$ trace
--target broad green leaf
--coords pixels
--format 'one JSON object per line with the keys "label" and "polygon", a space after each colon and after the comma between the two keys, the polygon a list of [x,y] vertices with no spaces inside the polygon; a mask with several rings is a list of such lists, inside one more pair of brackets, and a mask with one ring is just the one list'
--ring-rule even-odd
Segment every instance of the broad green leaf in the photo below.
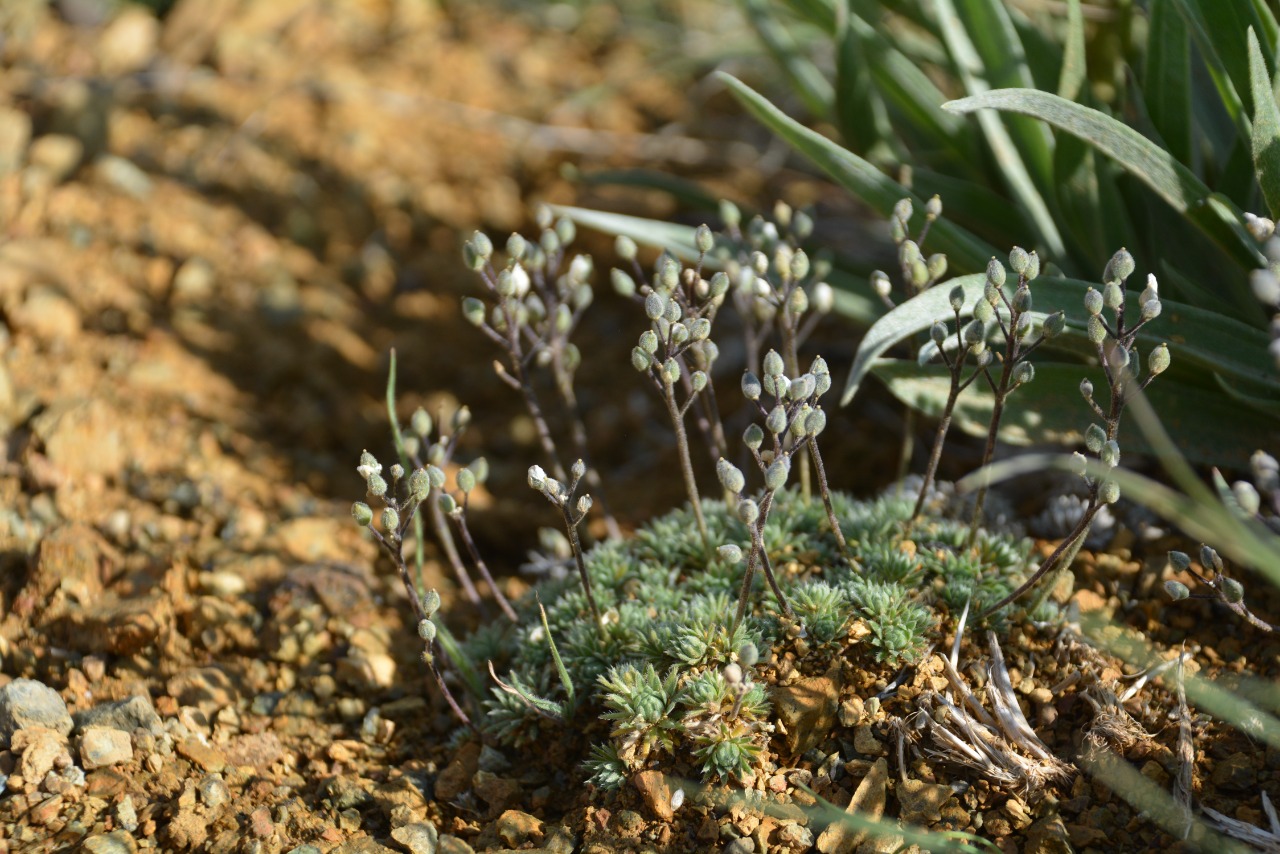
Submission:
{"label": "broad green leaf", "polygon": [[1280,110],[1277,106],[1274,87],[1255,32],[1251,29],[1248,36],[1251,87],[1254,106],[1252,142],[1253,160],[1257,178],[1272,218],[1280,216]]}
{"label": "broad green leaf", "polygon": [[[1257,248],[1242,230],[1237,231],[1222,221],[1222,211],[1210,204],[1210,192],[1191,171],[1162,149],[1128,126],[1100,112],[1068,101],[1050,93],[1028,90],[995,90],[944,104],[944,108],[962,113],[991,109],[1032,116],[1090,143],[1156,192],[1161,198],[1222,246],[1244,268],[1262,266],[1263,260]],[[1233,211],[1237,229],[1241,220],[1239,211]]]}
{"label": "broad green leaf", "polygon": [[[918,217],[922,217],[923,201],[860,157],[787,116],[758,93],[731,75],[719,72],[718,77],[753,115],[795,149],[809,159],[838,183],[884,216],[888,216],[896,202],[903,198],[912,198]],[[933,225],[930,232],[930,248],[946,253],[953,268],[961,270],[985,269],[986,261],[996,253],[993,247],[943,218]]]}
{"label": "broad green leaf", "polygon": [[[1042,136],[1039,142],[1032,136],[1020,133],[1016,141],[999,117],[985,113],[978,115],[978,122],[1012,194],[1034,223],[1044,247],[1052,255],[1061,257],[1065,252],[1064,244],[1053,217],[1032,173],[1043,176],[1040,186],[1047,184],[1050,167],[1050,141]],[[1007,26],[1007,15],[1001,15],[989,0],[973,0],[970,20],[962,20],[953,0],[935,0],[941,30],[965,90],[973,97],[989,92],[991,87],[986,78],[999,58],[995,56],[983,56],[970,34],[979,35],[984,48],[990,52],[1003,50],[1017,51],[1007,60],[1017,68],[1020,64],[1021,46],[1010,43],[1011,24]],[[1010,72],[1011,76],[1021,79],[1025,73],[1024,68]]]}
{"label": "broad green leaf", "polygon": [[1076,101],[1087,83],[1087,73],[1083,16],[1080,0],[1068,0],[1067,33],[1063,59],[1057,92],[1060,96],[1069,100]]}
{"label": "broad green leaf", "polygon": [[834,3],[829,0],[784,0],[784,4],[798,16],[824,31],[829,33],[834,32],[835,18]]}
{"label": "broad green leaf", "polygon": [[1190,44],[1186,24],[1174,5],[1175,0],[1152,0],[1150,12],[1150,26],[1144,71],[1142,93],[1152,122],[1173,158],[1186,165],[1192,165],[1192,124],[1190,70]]}
{"label": "broad green leaf", "polygon": [[831,116],[834,94],[831,84],[798,44],[790,31],[775,16],[767,0],[740,0],[745,15],[786,79],[791,90],[814,116],[825,119]]}
{"label": "broad green leaf", "polygon": [[[1098,388],[1106,389],[1106,380],[1100,368],[1070,363],[1032,359],[1036,366],[1035,379],[1014,391],[1003,412],[1000,439],[1014,445],[1082,443],[1084,430],[1095,417],[1078,392],[1081,380],[1087,378]],[[1222,394],[1163,376],[1147,389],[1151,402],[1177,436],[1179,450],[1197,464],[1247,465],[1250,449],[1274,436],[1276,421],[1221,418]],[[949,391],[949,374],[942,364],[917,365],[914,360],[882,359],[872,364],[871,373],[881,380],[898,400],[932,418],[940,417]],[[988,386],[980,380],[968,388],[957,401],[953,424],[971,435],[986,436],[995,399]],[[1129,452],[1151,455],[1152,449],[1137,430],[1121,428],[1121,445]]]}

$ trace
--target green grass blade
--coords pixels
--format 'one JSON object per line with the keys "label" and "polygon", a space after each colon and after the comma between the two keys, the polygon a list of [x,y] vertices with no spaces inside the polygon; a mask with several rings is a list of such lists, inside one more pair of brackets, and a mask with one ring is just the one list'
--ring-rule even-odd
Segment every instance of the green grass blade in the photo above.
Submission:
{"label": "green grass blade", "polygon": [[791,31],[778,20],[766,0],[740,0],[745,15],[787,81],[788,87],[814,116],[825,119],[831,118],[834,94],[830,83],[797,42]]}
{"label": "green grass blade", "polygon": [[[1193,7],[1193,16],[1202,29],[1203,37],[1212,47],[1213,55],[1221,65],[1239,98],[1244,117],[1251,116],[1254,110],[1250,85],[1250,63],[1247,45],[1247,32],[1252,28],[1256,33],[1264,28],[1264,23],[1251,2],[1239,0],[1180,0],[1185,7]],[[1275,63],[1275,44],[1267,43],[1260,46],[1268,66]]]}
{"label": "green grass blade", "polygon": [[[719,72],[718,77],[756,118],[795,149],[809,159],[838,183],[884,216],[888,216],[897,200],[910,197],[915,203],[918,216],[922,216],[923,201],[897,182],[885,175],[868,162],[787,116],[761,95],[731,75]],[[946,253],[953,268],[961,270],[985,269],[986,261],[996,252],[989,244],[944,219],[935,223],[930,232],[930,248]]]}
{"label": "green grass blade", "polygon": [[[1022,89],[1018,90],[995,90],[950,102],[943,107],[961,114],[990,109],[1032,116],[1091,144],[1152,189],[1166,202],[1222,246],[1235,261],[1246,269],[1263,265],[1263,258],[1243,230],[1223,229],[1222,210],[1209,210],[1210,191],[1190,170],[1171,155],[1133,129],[1098,111],[1071,102],[1050,93]],[[1238,228],[1241,220],[1239,211],[1233,211]]]}
{"label": "green grass blade", "polygon": [[[1232,76],[1219,52],[1219,47],[1223,34],[1219,31],[1213,31],[1211,23],[1203,14],[1203,4],[1196,0],[1175,0],[1190,33],[1195,42],[1224,107],[1238,131],[1247,136],[1249,123],[1248,114],[1241,99],[1241,91],[1233,81]],[[1247,83],[1247,74],[1241,77],[1241,85]],[[1220,0],[1211,0],[1211,3],[1220,3]],[[1234,5],[1230,2],[1221,5]]]}
{"label": "green grass blade", "polygon": [[1280,109],[1277,105],[1273,83],[1256,34],[1251,28],[1248,35],[1248,45],[1252,99],[1254,104],[1252,135],[1252,149],[1255,172],[1271,216],[1280,216]]}
{"label": "green grass blade", "polygon": [[1193,166],[1191,90],[1190,39],[1184,19],[1174,6],[1175,0],[1152,0],[1150,12],[1150,26],[1143,78],[1144,84],[1142,91],[1151,121],[1174,158],[1188,166]]}
{"label": "green grass blade", "polygon": [[1062,64],[1057,91],[1060,96],[1072,101],[1078,100],[1087,84],[1087,72],[1083,15],[1080,0],[1068,0],[1067,33]]}
{"label": "green grass blade", "polygon": [[639,244],[659,249],[666,249],[679,258],[686,260],[696,259],[699,253],[694,243],[694,227],[627,215],[567,206],[551,206],[558,216],[565,216],[577,224],[615,235],[626,234]]}
{"label": "green grass blade", "polygon": [[[1031,81],[1021,58],[1021,46],[1003,9],[987,0],[973,0],[965,3],[966,17],[962,18],[953,0],[936,0],[936,7],[943,36],[965,89],[973,98],[992,89],[986,78],[996,70],[1002,79]],[[1013,196],[1034,223],[1043,247],[1052,256],[1063,256],[1065,246],[1041,189],[1051,183],[1051,140],[1042,128],[1018,130],[1016,139],[997,115],[980,113],[978,122]],[[1002,71],[999,66],[1002,50],[1011,70]],[[979,36],[976,45],[971,36]]]}
{"label": "green grass blade", "polygon": [[872,66],[865,44],[853,22],[849,19],[836,35],[836,61],[834,111],[842,139],[848,147],[875,160],[889,161],[889,146],[897,147],[893,159],[901,162],[905,154],[895,142],[884,101],[873,83]]}
{"label": "green grass blade", "polygon": [[558,677],[566,693],[570,705],[574,702],[576,692],[572,681],[562,660],[549,625],[545,609],[540,600],[538,602],[541,624],[547,639]]}

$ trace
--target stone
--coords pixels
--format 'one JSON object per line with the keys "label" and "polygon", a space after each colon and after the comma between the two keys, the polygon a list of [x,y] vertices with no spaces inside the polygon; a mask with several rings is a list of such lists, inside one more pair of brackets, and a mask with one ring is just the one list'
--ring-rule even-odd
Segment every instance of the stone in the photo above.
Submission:
{"label": "stone", "polygon": [[439,835],[436,826],[429,822],[414,822],[391,830],[391,838],[413,854],[436,854],[439,843]]}
{"label": "stone", "polygon": [[25,111],[5,105],[0,107],[0,178],[18,170],[21,166],[32,132],[32,122],[30,117]]}
{"label": "stone", "polygon": [[42,726],[29,726],[17,731],[11,739],[11,748],[20,758],[13,776],[25,781],[24,788],[33,789],[54,767],[67,751],[66,736],[57,730]]}
{"label": "stone", "polygon": [[[878,820],[883,816],[887,802],[888,764],[884,758],[880,758],[873,764],[857,787],[845,809],[845,813],[854,813],[869,820]],[[823,830],[816,842],[816,847],[820,854],[851,854],[865,838],[865,833],[854,829],[837,820]]]}
{"label": "stone", "polygon": [[437,777],[434,789],[434,797],[439,800],[448,801],[457,797],[468,788],[477,769],[480,752],[480,746],[472,742],[461,748],[450,763]]}
{"label": "stone", "polygon": [[655,817],[664,822],[669,822],[674,818],[674,813],[671,803],[672,791],[665,774],[655,770],[646,770],[634,775],[632,782],[639,791],[646,804]]}
{"label": "stone", "polygon": [[209,717],[213,717],[222,707],[229,705],[234,701],[233,686],[231,680],[223,670],[217,667],[212,666],[200,668],[192,668],[176,675],[169,680],[166,687],[169,695],[177,699],[180,704],[197,707]]}
{"label": "stone", "polygon": [[126,6],[114,20],[106,26],[97,40],[95,54],[102,72],[109,76],[126,75],[139,71],[149,65],[156,53],[160,36],[160,23],[156,16],[139,6]]}
{"label": "stone", "polygon": [[1027,831],[1026,841],[1023,848],[1024,854],[1072,854],[1073,848],[1068,831],[1061,817],[1057,815],[1049,815],[1035,822]]}
{"label": "stone", "polygon": [[777,833],[777,842],[795,851],[809,851],[814,841],[812,832],[806,827],[796,824],[784,824]]}
{"label": "stone", "polygon": [[363,837],[355,839],[351,839],[332,849],[330,854],[395,854],[394,850],[382,845],[367,837]]}
{"label": "stone", "polygon": [[1240,791],[1249,791],[1255,789],[1257,785],[1257,775],[1252,756],[1244,753],[1236,753],[1214,764],[1212,778],[1214,784],[1220,787]]}
{"label": "stone", "polygon": [[124,700],[102,703],[82,712],[76,713],[73,717],[77,728],[82,729],[89,727],[108,727],[130,733],[140,728],[157,735],[164,730],[163,724],[149,697],[142,695],[135,695]]}
{"label": "stone", "polygon": [[485,771],[477,771],[473,778],[472,787],[476,794],[489,805],[495,813],[504,809],[518,799],[521,791],[521,786],[518,780],[499,776]]}
{"label": "stone", "polygon": [[497,820],[494,825],[494,830],[499,839],[510,848],[523,848],[529,843],[538,844],[543,836],[543,822],[530,814],[515,809],[505,811]]}
{"label": "stone", "polygon": [[252,835],[261,839],[269,839],[275,832],[275,826],[271,819],[270,809],[265,806],[260,806],[252,812],[249,819],[250,831]]}
{"label": "stone", "polygon": [[63,134],[48,134],[40,137],[31,144],[27,157],[29,165],[43,171],[55,185],[71,176],[82,160],[84,152],[83,144],[76,137]]}
{"label": "stone", "polygon": [[131,161],[125,158],[109,154],[101,154],[95,162],[94,168],[98,177],[103,183],[120,192],[139,200],[144,200],[153,192],[153,181],[147,173]]}
{"label": "stone", "polygon": [[897,787],[896,792],[900,806],[900,816],[903,821],[913,824],[928,826],[941,820],[941,808],[953,794],[951,787],[943,784],[932,784],[916,779],[908,779]]}
{"label": "stone", "polygon": [[131,761],[133,757],[133,750],[130,735],[118,729],[100,726],[90,726],[83,730],[80,740],[80,754],[82,767],[88,770],[120,764]]}
{"label": "stone", "polygon": [[741,837],[726,844],[722,850],[724,854],[755,854],[756,846],[754,839],[750,837]]}
{"label": "stone", "polygon": [[32,726],[42,726],[66,736],[72,731],[73,722],[65,703],[56,691],[40,682],[25,678],[17,678],[0,689],[0,746],[8,747],[12,736],[18,730]]}
{"label": "stone", "polygon": [[81,843],[81,850],[90,854],[135,854],[138,850],[137,844],[131,833],[125,830],[118,830],[107,834],[100,834],[84,839]]}
{"label": "stone", "polygon": [[186,758],[207,772],[217,773],[223,771],[227,765],[225,754],[218,748],[204,743],[198,738],[188,738],[179,742],[175,745],[177,753]]}
{"label": "stone", "polygon": [[214,292],[215,276],[213,267],[204,258],[190,258],[182,264],[174,275],[172,287],[174,304],[182,305],[199,304],[209,299]]}
{"label": "stone", "polygon": [[838,708],[840,665],[838,661],[824,675],[802,679],[777,689],[775,693],[775,709],[787,732],[785,739],[788,752],[793,756],[798,756],[821,743],[835,725]]}
{"label": "stone", "polygon": [[81,478],[88,474],[111,475],[119,473],[125,464],[126,452],[121,425],[128,420],[102,399],[76,398],[72,397],[57,400],[31,421],[33,429],[44,443],[46,455],[51,463],[62,472]]}

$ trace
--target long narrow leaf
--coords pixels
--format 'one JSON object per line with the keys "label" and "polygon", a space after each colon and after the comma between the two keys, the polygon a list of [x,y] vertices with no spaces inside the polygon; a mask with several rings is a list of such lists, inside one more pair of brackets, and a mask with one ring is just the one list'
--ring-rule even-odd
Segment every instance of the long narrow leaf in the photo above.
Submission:
{"label": "long narrow leaf", "polygon": [[1057,92],[1061,97],[1074,101],[1078,99],[1087,81],[1087,73],[1083,16],[1080,0],[1068,0],[1067,33],[1063,59]]}
{"label": "long narrow leaf", "polygon": [[822,73],[806,55],[791,33],[774,15],[768,3],[763,0],[740,0],[746,16],[769,53],[788,82],[790,90],[796,94],[812,114],[820,118],[830,118],[834,96],[832,86]]}
{"label": "long narrow leaf", "polygon": [[[1175,0],[1202,57],[1223,105],[1239,133],[1248,136],[1249,117],[1242,99],[1241,90],[1236,86],[1219,50],[1222,33],[1215,33],[1203,13],[1202,4],[1197,0]],[[1241,77],[1241,84],[1247,83],[1247,75]],[[1219,4],[1222,0],[1210,0]],[[1220,5],[1233,5],[1229,2]]]}
{"label": "long narrow leaf", "polygon": [[1253,161],[1257,178],[1272,217],[1280,216],[1280,110],[1277,106],[1274,88],[1256,33],[1251,29],[1248,35],[1251,89],[1254,106],[1252,137]]}
{"label": "long narrow leaf", "polygon": [[[1054,256],[1064,255],[1064,244],[1051,212],[1024,158],[1028,156],[1039,174],[1046,177],[1049,169],[1049,142],[1038,147],[1029,136],[1020,137],[1021,146],[1015,142],[1009,131],[997,116],[985,113],[978,116],[978,121],[1003,176],[1014,196],[1033,222],[1046,249]],[[984,75],[989,67],[973,41],[952,0],[936,0],[936,8],[944,37],[966,91],[973,97],[988,92],[991,88]],[[991,14],[979,15],[980,23],[973,25],[973,32],[994,26],[1000,34],[1006,34],[1000,18],[989,5],[983,5],[982,10]]]}
{"label": "long narrow leaf", "polygon": [[[899,199],[911,197],[918,212],[923,209],[923,201],[863,159],[787,116],[754,90],[730,75],[720,72],[717,76],[755,117],[849,191],[886,217]],[[995,254],[993,247],[966,231],[943,219],[934,224],[930,233],[930,247],[946,253],[953,268],[964,270],[984,269],[987,260]]]}
{"label": "long narrow leaf", "polygon": [[1175,159],[1188,166],[1193,165],[1190,65],[1190,40],[1185,22],[1174,5],[1175,0],[1152,0],[1150,11],[1150,26],[1142,92],[1152,123]]}
{"label": "long narrow leaf", "polygon": [[1049,93],[1032,90],[994,90],[945,104],[943,108],[962,113],[991,109],[1032,116],[1090,143],[1148,186],[1177,211],[1186,216],[1227,251],[1238,263],[1247,268],[1262,266],[1264,260],[1256,247],[1241,233],[1223,232],[1220,212],[1206,210],[1211,193],[1191,171],[1169,154],[1131,128],[1100,112],[1071,102]]}
{"label": "long narrow leaf", "polygon": [[874,159],[896,146],[897,159],[901,161],[903,152],[893,136],[885,104],[880,93],[873,84],[871,65],[864,42],[853,22],[849,20],[836,35],[836,62],[834,112],[843,139],[850,148]]}

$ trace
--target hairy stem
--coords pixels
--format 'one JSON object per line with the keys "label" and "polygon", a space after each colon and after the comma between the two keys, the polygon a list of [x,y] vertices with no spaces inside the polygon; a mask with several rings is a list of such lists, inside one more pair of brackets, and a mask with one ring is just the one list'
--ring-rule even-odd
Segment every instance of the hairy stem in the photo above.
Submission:
{"label": "hairy stem", "polygon": [[687,435],[680,409],[675,398],[674,384],[663,383],[663,393],[676,435],[678,453],[687,494],[698,526],[704,549],[710,550],[710,539],[697,488],[691,459]]}

